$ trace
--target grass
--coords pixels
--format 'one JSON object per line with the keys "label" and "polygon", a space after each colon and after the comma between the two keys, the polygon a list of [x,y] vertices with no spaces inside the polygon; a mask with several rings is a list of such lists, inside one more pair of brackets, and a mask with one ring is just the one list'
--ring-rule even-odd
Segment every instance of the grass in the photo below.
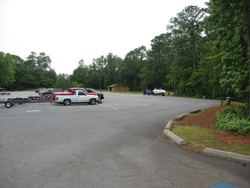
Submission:
{"label": "grass", "polygon": [[212,136],[211,131],[208,131],[198,126],[184,126],[174,125],[174,128],[171,130],[177,135],[178,135],[185,140],[190,144],[196,147],[202,148],[203,149],[206,147],[208,147],[214,144],[215,142],[214,138]]}
{"label": "grass", "polygon": [[142,95],[142,92],[141,91],[137,91],[133,92],[134,91],[126,92],[117,92],[113,91],[109,93],[114,93],[127,94],[133,94]]}
{"label": "grass", "polygon": [[[138,91],[132,92],[134,91],[126,92],[117,92],[113,91],[109,93],[115,93],[128,94],[133,94],[142,95],[143,93],[143,91]],[[166,92],[165,95],[166,96],[174,96],[174,92]],[[169,93],[169,95],[167,94]],[[160,94],[159,96],[161,96]]]}
{"label": "grass", "polygon": [[231,152],[247,155],[250,155],[250,145],[241,143],[235,142],[232,141],[230,146],[227,144],[225,144],[225,139],[221,138],[218,138],[214,136],[214,129],[208,129],[203,127],[197,126],[186,126],[174,125],[174,127],[172,130],[172,132],[184,139],[188,144],[190,148],[196,148],[196,150],[202,150],[207,147],[210,148]]}

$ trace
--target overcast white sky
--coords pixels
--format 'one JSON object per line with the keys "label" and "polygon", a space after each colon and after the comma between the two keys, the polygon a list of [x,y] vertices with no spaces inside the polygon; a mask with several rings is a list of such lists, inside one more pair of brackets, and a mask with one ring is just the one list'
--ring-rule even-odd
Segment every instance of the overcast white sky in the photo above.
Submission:
{"label": "overcast white sky", "polygon": [[57,74],[62,73],[72,74],[74,69],[77,68],[78,63],[82,58],[87,66],[91,64],[93,59],[108,55],[109,52],[122,58],[131,51],[143,45],[150,49],[150,45],[151,41],[154,37],[166,32],[166,27],[171,17],[176,17],[176,13],[180,12],[187,6],[192,5],[196,5],[200,7],[206,7],[205,3],[209,0],[111,0],[0,0],[0,51],[16,55],[25,60],[30,54],[33,51],[37,53],[44,52],[52,59],[51,67],[55,70]]}

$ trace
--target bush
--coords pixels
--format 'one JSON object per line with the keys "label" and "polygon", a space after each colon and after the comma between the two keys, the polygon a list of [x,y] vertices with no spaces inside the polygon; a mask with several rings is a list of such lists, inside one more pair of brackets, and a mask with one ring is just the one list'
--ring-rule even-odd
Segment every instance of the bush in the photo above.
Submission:
{"label": "bush", "polygon": [[223,110],[224,113],[226,114],[233,113],[231,114],[236,114],[237,112],[237,110],[232,106],[227,106],[229,107],[225,107]]}
{"label": "bush", "polygon": [[238,132],[241,134],[245,134],[250,133],[250,123],[249,119],[242,118],[243,116],[241,110],[237,110],[233,107],[227,107],[223,109],[224,114],[222,114],[218,112],[217,115],[217,122],[216,126],[217,128],[231,132]]}
{"label": "bush", "polygon": [[240,105],[239,108],[239,114],[237,114],[241,117],[240,118],[244,119],[248,119],[249,121],[249,104],[247,103],[243,105]]}

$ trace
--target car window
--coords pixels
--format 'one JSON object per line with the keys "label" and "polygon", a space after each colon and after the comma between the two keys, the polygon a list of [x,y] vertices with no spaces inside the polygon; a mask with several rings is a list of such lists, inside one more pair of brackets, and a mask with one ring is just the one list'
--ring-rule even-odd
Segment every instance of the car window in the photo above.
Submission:
{"label": "car window", "polygon": [[79,90],[78,93],[78,95],[85,95],[85,93],[83,91]]}

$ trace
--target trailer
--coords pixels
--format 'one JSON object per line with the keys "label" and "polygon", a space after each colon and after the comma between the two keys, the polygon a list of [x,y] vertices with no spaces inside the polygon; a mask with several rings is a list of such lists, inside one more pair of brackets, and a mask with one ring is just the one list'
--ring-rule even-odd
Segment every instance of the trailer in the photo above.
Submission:
{"label": "trailer", "polygon": [[0,95],[10,95],[12,93],[8,92],[0,92]]}
{"label": "trailer", "polygon": [[5,104],[6,109],[7,108],[10,108],[16,104],[23,105],[21,104],[32,103],[47,103],[51,102],[51,99],[49,98],[44,99],[44,98],[37,96],[31,96],[27,98],[9,98],[5,101],[6,100],[0,100],[0,104]]}

